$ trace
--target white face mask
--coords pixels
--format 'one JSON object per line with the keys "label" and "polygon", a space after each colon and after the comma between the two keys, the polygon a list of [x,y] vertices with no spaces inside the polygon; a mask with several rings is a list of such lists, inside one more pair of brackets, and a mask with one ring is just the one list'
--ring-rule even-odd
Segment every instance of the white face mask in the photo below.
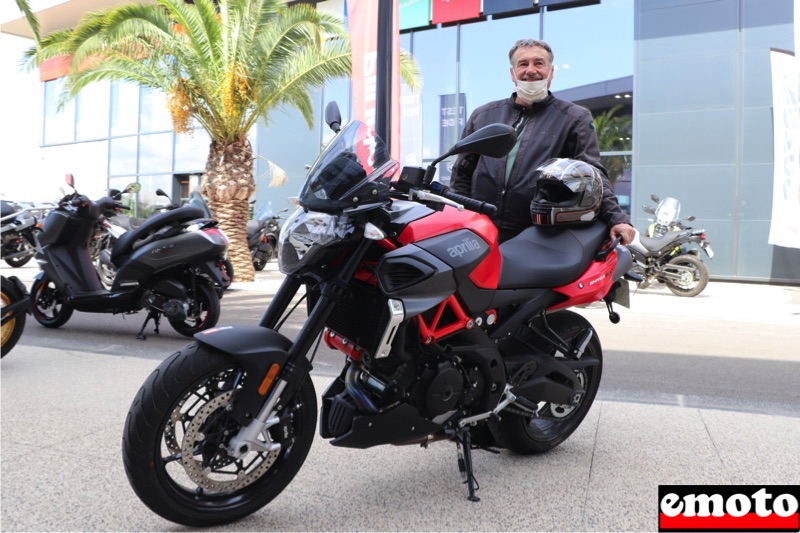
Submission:
{"label": "white face mask", "polygon": [[548,94],[548,78],[543,78],[545,79],[534,81],[528,81],[516,80],[517,92],[517,96],[524,104],[528,105],[543,100]]}

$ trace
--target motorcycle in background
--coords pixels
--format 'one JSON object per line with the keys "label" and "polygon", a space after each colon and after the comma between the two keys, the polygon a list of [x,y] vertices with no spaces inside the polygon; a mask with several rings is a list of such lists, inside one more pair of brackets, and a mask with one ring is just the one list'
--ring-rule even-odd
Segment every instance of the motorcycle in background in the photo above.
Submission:
{"label": "motorcycle in background", "polygon": [[0,357],[5,357],[17,343],[23,332],[26,320],[26,314],[31,314],[29,295],[23,283],[15,276],[2,276],[2,342],[0,350]]}
{"label": "motorcycle in background", "polygon": [[268,204],[264,204],[259,208],[254,210],[253,218],[247,222],[246,226],[248,246],[252,259],[255,270],[262,271],[270,260],[274,257],[278,239],[280,214],[288,211],[288,207],[284,209],[278,214],[273,215],[271,208]]}
{"label": "motorcycle in background", "polygon": [[21,267],[28,263],[33,256],[37,247],[36,234],[39,230],[39,221],[48,210],[52,208],[52,205],[24,204],[3,200],[0,202],[2,211],[2,228],[0,232],[2,239],[2,258],[10,266],[14,268]]}
{"label": "motorcycle in background", "polygon": [[74,190],[74,178],[68,173],[67,182],[74,191],[64,196],[46,218],[38,240],[42,248],[35,255],[41,269],[30,290],[33,316],[42,325],[49,328],[57,328],[65,324],[75,310],[93,313],[132,314],[144,309],[149,312],[136,338],[144,339],[145,326],[152,318],[157,334],[161,316],[166,316],[174,330],[187,337],[216,325],[220,314],[220,298],[223,288],[231,283],[220,266],[229,241],[214,220],[204,219],[202,210],[188,206],[161,213],[150,218],[138,228],[124,233],[117,241],[110,253],[110,260],[116,270],[111,289],[104,288],[94,268],[88,246],[92,238],[98,220],[104,215],[111,216],[119,209],[129,209],[120,202],[106,196],[95,202]]}
{"label": "motorcycle in background", "polygon": [[[459,466],[470,500],[477,501],[472,449],[504,446],[523,455],[544,452],[558,446],[578,428],[592,405],[600,383],[603,356],[600,342],[590,322],[567,308],[605,300],[612,323],[620,320],[611,303],[626,301],[628,285],[621,278],[633,265],[629,252],[616,241],[607,245],[608,228],[600,221],[577,227],[531,227],[499,246],[497,229],[488,217],[497,207],[455,194],[433,180],[437,164],[448,156],[469,152],[500,158],[514,146],[516,136],[512,127],[494,123],[467,136],[427,168],[407,167],[395,178],[400,166],[389,158],[385,145],[366,124],[354,120],[341,129],[317,159],[300,194],[298,209],[286,220],[279,237],[279,267],[286,277],[257,326],[227,326],[196,335],[195,341],[166,359],[143,384],[128,412],[123,437],[123,459],[127,477],[138,497],[152,510],[168,520],[198,528],[228,523],[257,511],[283,491],[303,465],[314,439],[318,401],[309,372],[320,341],[347,354],[344,369],[322,395],[319,432],[334,445],[359,449],[388,444],[427,446],[438,439],[455,442]],[[277,331],[296,306],[295,297],[305,285],[309,309],[307,320],[293,340]],[[342,120],[328,107],[325,120],[333,127]]]}
{"label": "motorcycle in background", "polygon": [[655,216],[653,223],[648,227],[648,236],[642,235],[637,231],[636,238],[627,246],[635,260],[634,271],[644,279],[637,285],[643,289],[656,282],[664,283],[672,293],[678,296],[691,297],[696,296],[704,290],[708,283],[709,277],[708,268],[701,259],[699,250],[703,250],[709,259],[713,259],[714,254],[710,241],[706,240],[706,229],[696,229],[689,227],[684,223],[694,221],[695,217],[691,216],[684,220],[679,219],[681,205],[677,199],[668,197],[662,200],[656,195],[650,195],[657,206],[643,206],[644,211]]}

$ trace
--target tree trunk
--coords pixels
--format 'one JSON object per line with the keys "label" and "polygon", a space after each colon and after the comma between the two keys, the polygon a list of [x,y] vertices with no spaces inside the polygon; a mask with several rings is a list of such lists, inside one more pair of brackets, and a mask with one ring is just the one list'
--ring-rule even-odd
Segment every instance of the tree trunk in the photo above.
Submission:
{"label": "tree trunk", "polygon": [[245,141],[223,144],[213,141],[210,146],[205,175],[201,184],[200,191],[208,200],[209,207],[230,241],[228,256],[233,266],[235,281],[254,281],[254,269],[247,245],[246,224],[248,217],[248,200],[255,191],[255,183],[253,175],[253,152],[249,141]]}

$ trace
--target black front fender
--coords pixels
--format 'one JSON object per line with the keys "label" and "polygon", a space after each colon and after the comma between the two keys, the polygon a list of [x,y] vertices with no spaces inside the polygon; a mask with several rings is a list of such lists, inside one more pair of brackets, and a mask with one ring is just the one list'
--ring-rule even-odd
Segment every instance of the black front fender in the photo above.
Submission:
{"label": "black front fender", "polygon": [[259,410],[266,400],[267,394],[259,394],[258,390],[267,373],[273,364],[277,364],[283,369],[288,357],[288,351],[293,342],[283,335],[273,330],[257,326],[238,325],[214,328],[195,334],[196,340],[223,352],[233,358],[243,366],[247,375],[247,379],[234,400],[234,410],[232,414],[236,421],[244,425],[248,423],[257,415]]}

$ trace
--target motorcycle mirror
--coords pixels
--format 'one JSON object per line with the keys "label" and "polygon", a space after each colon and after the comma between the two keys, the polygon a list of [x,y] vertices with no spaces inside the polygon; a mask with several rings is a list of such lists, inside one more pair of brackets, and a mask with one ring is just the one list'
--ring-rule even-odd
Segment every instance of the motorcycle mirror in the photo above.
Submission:
{"label": "motorcycle mirror", "polygon": [[341,130],[341,114],[338,105],[335,101],[331,101],[326,105],[325,112],[325,121],[334,132],[337,133]]}
{"label": "motorcycle mirror", "polygon": [[654,202],[658,203],[660,202],[660,198],[659,196],[655,194],[651,194],[651,198]]}
{"label": "motorcycle mirror", "polygon": [[279,211],[279,213],[287,212],[289,210],[288,206],[287,208],[285,208]]}
{"label": "motorcycle mirror", "polygon": [[68,186],[74,189],[75,188],[75,184],[74,177],[72,173],[67,173],[65,176],[65,180]]}
{"label": "motorcycle mirror", "polygon": [[155,192],[157,196],[161,196],[170,199],[166,192],[159,188]]}
{"label": "motorcycle mirror", "polygon": [[128,184],[123,192],[126,193],[136,193],[140,192],[141,188],[141,184],[139,183],[134,183],[136,182]]}
{"label": "motorcycle mirror", "polygon": [[474,153],[490,157],[498,158],[506,155],[514,146],[516,142],[516,133],[513,127],[505,124],[496,123],[485,126],[462,139],[454,145],[442,159],[449,156],[464,153]]}
{"label": "motorcycle mirror", "polygon": [[696,220],[696,218],[695,216],[689,216],[686,220],[689,222],[694,222],[692,221]]}
{"label": "motorcycle mirror", "polygon": [[646,206],[642,206],[643,211],[650,214],[655,214],[655,207],[650,205],[644,205]]}

